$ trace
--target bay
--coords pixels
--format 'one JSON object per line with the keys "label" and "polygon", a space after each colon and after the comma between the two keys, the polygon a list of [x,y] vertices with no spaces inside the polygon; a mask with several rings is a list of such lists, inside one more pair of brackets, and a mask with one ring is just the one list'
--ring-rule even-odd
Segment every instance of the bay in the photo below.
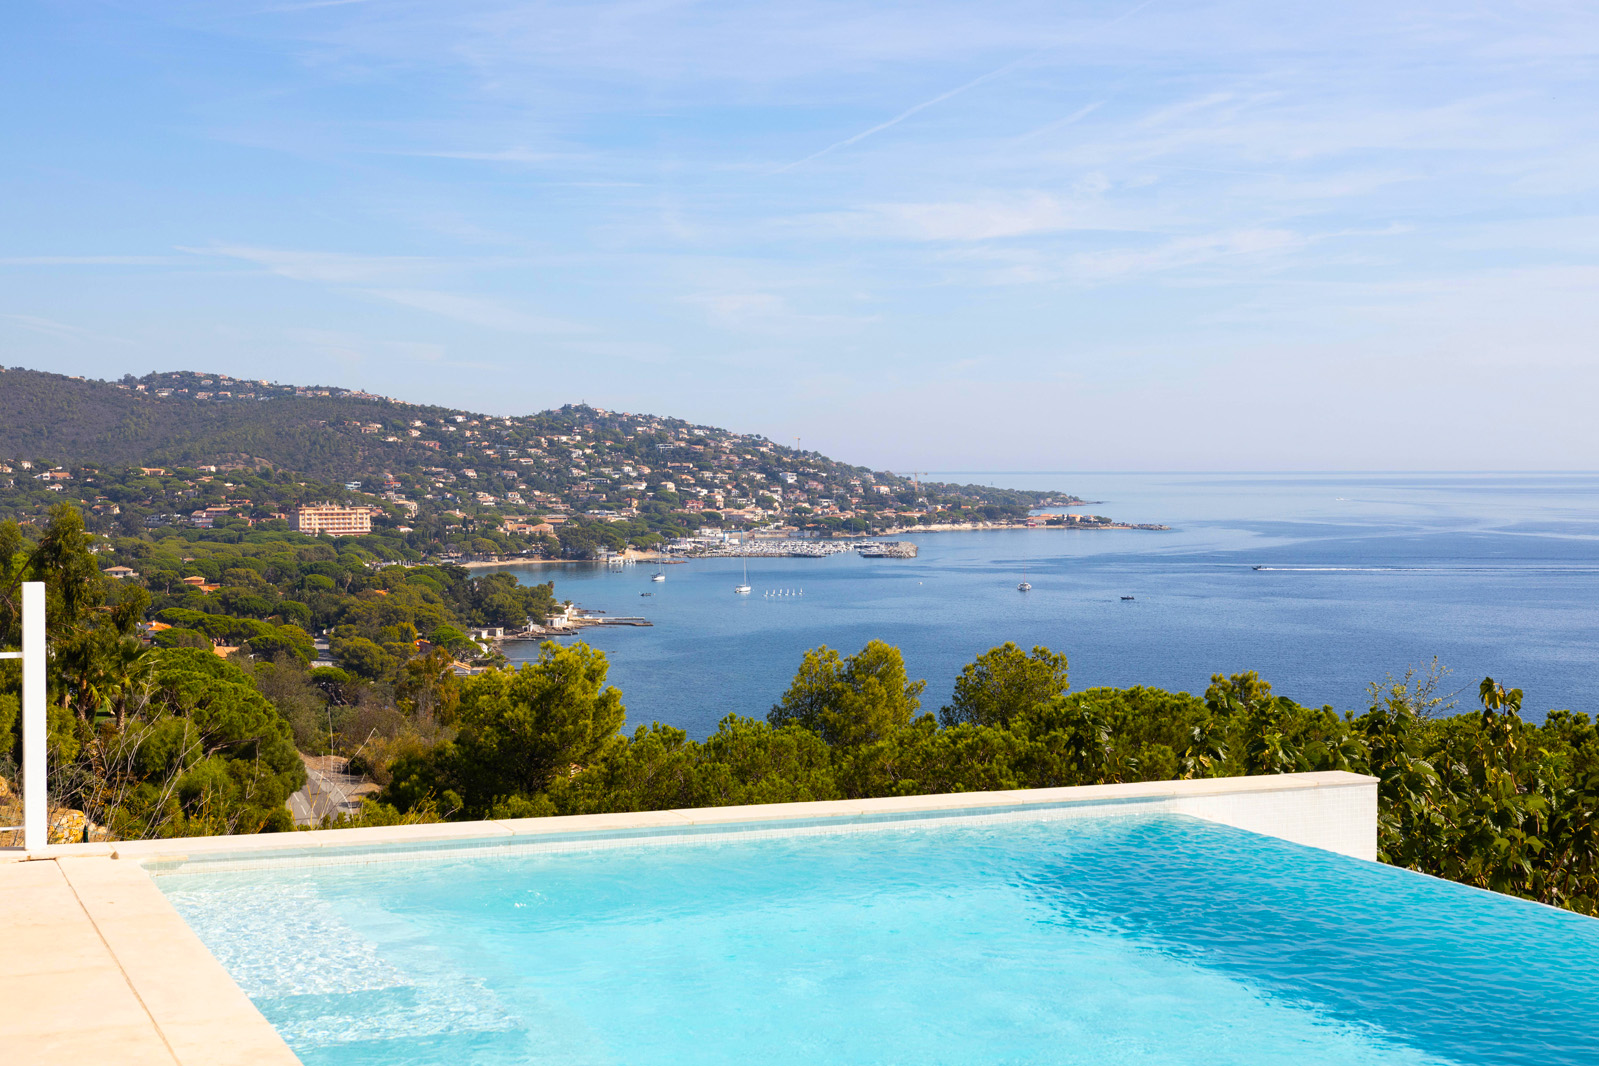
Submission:
{"label": "bay", "polygon": [[[824,644],[852,654],[873,638],[899,645],[912,676],[929,681],[922,708],[937,710],[963,665],[996,643],[1043,644],[1069,656],[1072,687],[1145,684],[1202,694],[1212,674],[1256,669],[1282,694],[1308,704],[1363,709],[1368,683],[1438,657],[1452,672],[1448,687],[1468,709],[1485,674],[1526,691],[1526,716],[1537,721],[1552,707],[1594,711],[1599,702],[1599,474],[1297,474],[1001,473],[932,473],[931,479],[1072,492],[1097,503],[1083,509],[1125,521],[1169,524],[1171,531],[1005,530],[906,534],[921,548],[917,559],[750,559],[751,596],[735,596],[740,560],[711,559],[661,567],[535,566],[511,568],[520,581],[555,581],[557,596],[612,615],[643,615],[653,626],[589,629],[582,638],[606,652],[633,725],[658,720],[703,738],[726,713],[762,716],[782,694],[806,650]],[[513,662],[536,655],[534,644],[508,644]],[[1033,591],[1016,591],[1024,571]]]}

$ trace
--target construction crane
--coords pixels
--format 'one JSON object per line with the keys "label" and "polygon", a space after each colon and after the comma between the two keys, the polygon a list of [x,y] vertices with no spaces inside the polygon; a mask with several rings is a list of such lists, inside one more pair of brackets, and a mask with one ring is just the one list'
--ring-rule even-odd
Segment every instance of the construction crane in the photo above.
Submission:
{"label": "construction crane", "polygon": [[916,493],[920,495],[919,477],[924,476],[929,472],[896,472],[896,476],[904,477],[909,476],[913,478],[913,483]]}

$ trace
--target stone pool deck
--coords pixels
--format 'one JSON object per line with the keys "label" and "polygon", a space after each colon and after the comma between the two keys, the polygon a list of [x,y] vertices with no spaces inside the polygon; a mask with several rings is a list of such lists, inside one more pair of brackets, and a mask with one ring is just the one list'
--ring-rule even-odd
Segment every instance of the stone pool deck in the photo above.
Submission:
{"label": "stone pool deck", "polygon": [[812,829],[863,828],[862,819],[972,810],[999,816],[1024,808],[1057,807],[1067,816],[1094,816],[1113,806],[1148,813],[1178,813],[1371,861],[1376,857],[1377,779],[1331,771],[1322,773],[649,812],[306,832],[246,837],[218,837],[58,846],[38,854],[0,848],[0,1060],[11,1066],[81,1062],[292,1066],[298,1059],[175,911],[145,869],[145,863],[194,861],[224,855],[254,862],[312,862],[371,847],[437,847],[455,841],[532,843],[566,834],[726,826],[803,821]]}
{"label": "stone pool deck", "polygon": [[90,845],[87,854],[68,853],[52,860],[0,863],[0,1060],[10,1065],[100,1063],[139,1066],[146,1064],[296,1066],[298,1059],[178,915],[138,863],[114,860],[101,846]]}

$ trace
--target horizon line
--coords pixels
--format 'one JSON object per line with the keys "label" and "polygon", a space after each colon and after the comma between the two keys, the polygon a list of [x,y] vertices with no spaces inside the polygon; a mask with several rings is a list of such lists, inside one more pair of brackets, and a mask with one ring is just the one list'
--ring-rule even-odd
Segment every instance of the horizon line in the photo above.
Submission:
{"label": "horizon line", "polygon": [[1485,475],[1530,474],[1562,476],[1579,475],[1599,475],[1599,469],[1581,468],[1514,468],[1492,469],[1448,468],[1419,468],[1371,469],[1349,468],[1256,470],[1244,469],[1085,469],[1076,470],[1054,469],[1021,470],[1017,469],[961,470],[934,470],[926,472],[923,476],[943,475],[984,476],[1017,474],[1045,476],[1099,474],[1129,475],[1140,474],[1226,475],[1349,475],[1406,475],[1427,474],[1450,475]]}

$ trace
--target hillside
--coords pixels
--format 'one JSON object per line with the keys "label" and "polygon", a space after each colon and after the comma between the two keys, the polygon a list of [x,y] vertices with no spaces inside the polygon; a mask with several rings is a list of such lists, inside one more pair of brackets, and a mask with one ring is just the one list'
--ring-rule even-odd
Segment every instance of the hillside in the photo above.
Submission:
{"label": "hillside", "polygon": [[0,371],[0,456],[31,459],[63,465],[186,465],[215,463],[219,457],[243,463],[289,469],[317,478],[345,479],[422,459],[423,449],[401,447],[349,430],[349,424],[409,418],[438,418],[457,413],[338,390],[319,390],[241,381],[218,375],[172,373],[110,383],[14,368]]}
{"label": "hillside", "polygon": [[[81,504],[93,524],[116,527],[126,535],[168,525],[281,522],[285,513],[304,502],[338,500],[379,508],[395,528],[440,520],[445,525],[517,534],[509,550],[531,550],[538,537],[569,555],[681,537],[701,528],[785,525],[819,535],[868,532],[944,522],[1016,521],[1041,504],[1078,502],[1063,494],[920,482],[775,444],[765,438],[658,416],[572,405],[519,417],[493,417],[341,389],[238,380],[224,375],[176,372],[105,382],[15,368],[0,371],[0,516],[28,520],[64,499]],[[425,552],[449,539],[435,530],[408,536]]]}

